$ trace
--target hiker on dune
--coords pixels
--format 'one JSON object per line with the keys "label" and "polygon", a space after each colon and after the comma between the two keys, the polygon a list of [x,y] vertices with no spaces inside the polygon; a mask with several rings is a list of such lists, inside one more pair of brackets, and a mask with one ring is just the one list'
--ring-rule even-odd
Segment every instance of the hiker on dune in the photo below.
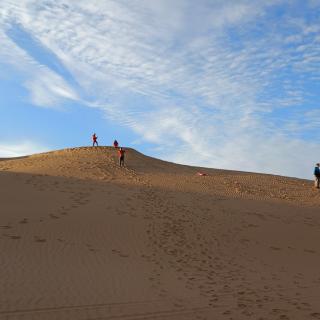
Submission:
{"label": "hiker on dune", "polygon": [[97,138],[99,138],[95,135],[97,134],[95,132],[92,137],[93,145],[94,147],[95,145],[98,146]]}
{"label": "hiker on dune", "polygon": [[119,165],[120,167],[124,167],[124,163],[125,151],[121,146],[119,150],[118,149],[119,161]]}
{"label": "hiker on dune", "polygon": [[315,187],[319,189],[320,187],[320,163],[317,163],[314,170],[315,182]]}
{"label": "hiker on dune", "polygon": [[118,148],[118,144],[119,145],[117,140],[114,140],[113,145],[115,148]]}

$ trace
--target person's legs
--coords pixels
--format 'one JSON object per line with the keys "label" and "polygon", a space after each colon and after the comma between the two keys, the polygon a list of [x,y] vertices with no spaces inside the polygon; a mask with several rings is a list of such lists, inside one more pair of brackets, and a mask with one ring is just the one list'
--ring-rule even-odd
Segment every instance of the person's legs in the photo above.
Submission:
{"label": "person's legs", "polygon": [[320,177],[318,176],[316,176],[315,179],[315,186],[316,188],[320,188]]}

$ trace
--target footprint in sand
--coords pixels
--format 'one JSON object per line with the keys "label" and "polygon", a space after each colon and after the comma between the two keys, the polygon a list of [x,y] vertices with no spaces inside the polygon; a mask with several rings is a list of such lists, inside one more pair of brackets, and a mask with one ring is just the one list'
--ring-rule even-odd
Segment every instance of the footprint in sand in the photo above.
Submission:
{"label": "footprint in sand", "polygon": [[1,229],[10,229],[13,227],[9,225],[2,225],[4,226],[0,226]]}
{"label": "footprint in sand", "polygon": [[289,320],[290,318],[286,315],[280,315],[279,319],[284,320]]}
{"label": "footprint in sand", "polygon": [[304,249],[305,252],[315,254],[316,252],[316,251],[309,249]]}
{"label": "footprint in sand", "polygon": [[116,254],[120,257],[125,258],[129,257],[129,254],[126,254],[120,251],[121,250],[112,249],[112,253]]}
{"label": "footprint in sand", "polygon": [[43,243],[47,241],[45,238],[37,237],[39,236],[34,236],[35,243],[36,242]]}
{"label": "footprint in sand", "polygon": [[275,251],[277,251],[281,250],[281,248],[272,246],[272,247],[269,248],[273,250]]}
{"label": "footprint in sand", "polygon": [[92,247],[93,246],[89,244],[85,244],[89,251],[93,252],[97,252],[98,250]]}
{"label": "footprint in sand", "polygon": [[224,311],[222,314],[225,315],[230,315],[231,313],[231,311],[229,310]]}
{"label": "footprint in sand", "polygon": [[16,240],[21,239],[21,236],[15,235],[8,235],[9,238],[12,239]]}

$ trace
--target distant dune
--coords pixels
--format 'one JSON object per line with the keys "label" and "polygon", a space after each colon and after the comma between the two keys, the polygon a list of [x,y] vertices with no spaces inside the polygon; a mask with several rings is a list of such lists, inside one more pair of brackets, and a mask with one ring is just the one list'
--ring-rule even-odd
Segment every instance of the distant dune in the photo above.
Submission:
{"label": "distant dune", "polygon": [[0,161],[0,289],[0,319],[38,320],[65,319],[175,319],[229,319],[320,319],[319,299],[320,295],[320,192],[312,188],[312,181],[271,175],[192,167],[175,164],[148,157],[130,148],[126,149],[126,168],[118,168],[116,149],[110,147],[85,147],[56,151]]}

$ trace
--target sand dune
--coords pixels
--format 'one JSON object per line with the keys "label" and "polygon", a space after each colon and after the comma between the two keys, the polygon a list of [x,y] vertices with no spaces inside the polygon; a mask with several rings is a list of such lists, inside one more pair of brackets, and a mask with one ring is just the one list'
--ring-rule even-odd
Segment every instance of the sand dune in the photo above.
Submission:
{"label": "sand dune", "polygon": [[[148,157],[132,149],[127,149],[127,168],[118,168],[115,149],[109,147],[68,149],[13,159],[1,159],[0,166],[1,203],[0,208],[0,319],[138,319],[316,319],[320,319],[319,299],[320,295],[320,219],[319,215],[320,193],[312,187],[312,181],[277,176],[190,167],[175,164]],[[206,172],[207,176],[196,175],[200,171]]]}

